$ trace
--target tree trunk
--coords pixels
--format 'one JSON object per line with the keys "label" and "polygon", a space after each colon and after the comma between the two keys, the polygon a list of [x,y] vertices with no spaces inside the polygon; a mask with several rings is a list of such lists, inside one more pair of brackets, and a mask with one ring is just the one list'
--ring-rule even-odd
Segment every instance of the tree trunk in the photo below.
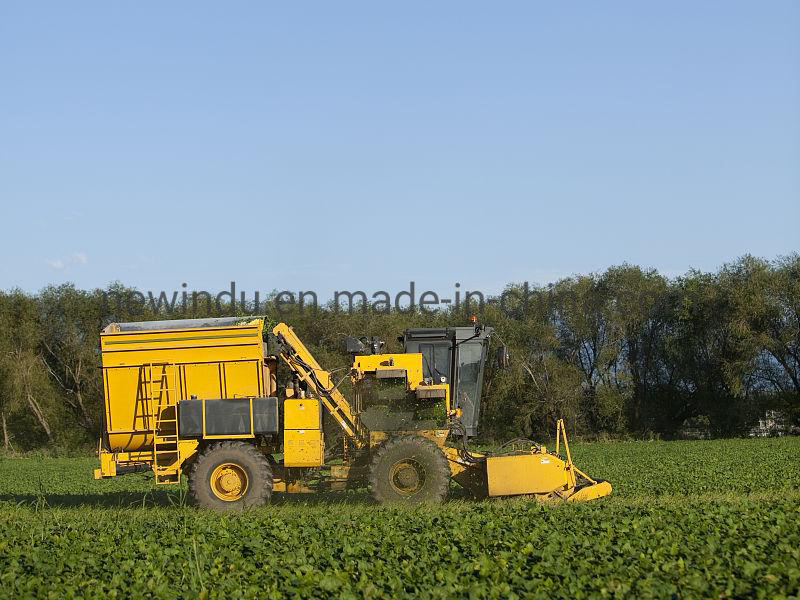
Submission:
{"label": "tree trunk", "polygon": [[34,366],[30,363],[26,365],[21,359],[21,353],[17,352],[19,366],[22,374],[22,384],[28,404],[32,412],[45,432],[49,442],[53,442],[53,436],[52,431],[40,406],[34,396],[31,390],[31,373]]}
{"label": "tree trunk", "polygon": [[97,430],[94,420],[89,414],[86,409],[82,399],[82,395],[79,386],[75,393],[77,404],[80,410],[80,417],[82,421],[82,425],[91,432],[96,432]]}
{"label": "tree trunk", "polygon": [[48,441],[53,442],[53,435],[50,427],[38,403],[31,393],[27,390],[26,394],[28,403],[32,411],[47,435]]}
{"label": "tree trunk", "polygon": [[6,452],[13,451],[13,447],[11,443],[9,433],[8,433],[6,417],[4,410],[3,412],[0,412],[0,416],[2,420],[2,425],[4,444],[4,449]]}

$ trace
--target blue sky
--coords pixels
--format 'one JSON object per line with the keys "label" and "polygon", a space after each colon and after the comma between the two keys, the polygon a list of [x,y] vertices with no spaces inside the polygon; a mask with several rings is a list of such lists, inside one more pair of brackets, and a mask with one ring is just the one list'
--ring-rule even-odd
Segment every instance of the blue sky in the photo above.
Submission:
{"label": "blue sky", "polygon": [[336,2],[306,3],[99,2],[3,3],[0,7],[0,193],[2,212],[0,287],[30,290],[69,280],[84,288],[119,280],[144,290],[223,289],[234,279],[239,290],[314,289],[324,298],[341,289],[401,291],[413,279],[420,288],[500,290],[507,281],[544,282],[629,261],[674,275],[693,267],[710,270],[747,252],[770,258],[800,249],[800,11],[798,2],[467,2]]}

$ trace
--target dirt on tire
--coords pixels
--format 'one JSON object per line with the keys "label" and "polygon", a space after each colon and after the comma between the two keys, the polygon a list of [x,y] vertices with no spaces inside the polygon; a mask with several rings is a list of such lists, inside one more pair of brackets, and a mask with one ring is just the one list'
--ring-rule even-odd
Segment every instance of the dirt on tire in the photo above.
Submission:
{"label": "dirt on tire", "polygon": [[440,448],[433,442],[421,436],[415,435],[404,435],[388,439],[376,452],[370,464],[369,481],[373,498],[380,504],[435,504],[443,502],[447,495],[450,482],[450,469],[446,458]]}
{"label": "dirt on tire", "polygon": [[[270,500],[273,484],[273,473],[268,458],[251,444],[244,442],[227,441],[211,445],[195,460],[189,475],[189,490],[191,499],[199,506],[219,510],[241,510],[248,507],[262,506]],[[247,476],[247,488],[240,498],[230,501],[219,498],[211,488],[211,477],[217,467],[227,463],[237,465]]]}

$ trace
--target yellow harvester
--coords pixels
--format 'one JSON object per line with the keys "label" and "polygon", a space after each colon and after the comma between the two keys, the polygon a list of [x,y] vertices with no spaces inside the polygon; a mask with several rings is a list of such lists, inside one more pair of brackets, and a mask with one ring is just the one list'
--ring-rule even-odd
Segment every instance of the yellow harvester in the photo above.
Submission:
{"label": "yellow harvester", "polygon": [[[440,502],[446,497],[452,479],[478,497],[522,495],[570,501],[592,500],[612,493],[610,484],[591,478],[573,465],[563,423],[558,421],[555,453],[532,442],[519,442],[496,454],[468,452],[465,441],[477,432],[483,372],[492,328],[483,326],[406,330],[403,339],[405,353],[385,354],[376,338],[347,339],[353,359],[351,369],[336,381],[332,373],[322,368],[289,326],[281,323],[265,334],[263,319],[224,318],[111,324],[101,334],[105,408],[105,430],[100,443],[100,464],[94,478],[112,477],[127,471],[151,468],[157,484],[176,484],[187,472],[192,498],[201,506],[230,509],[266,504],[273,492],[307,492],[368,484],[378,502]],[[341,435],[327,449],[323,431],[323,411],[341,428]],[[288,367],[287,385],[278,391],[277,364]],[[346,378],[352,383],[349,401],[339,389]]]}

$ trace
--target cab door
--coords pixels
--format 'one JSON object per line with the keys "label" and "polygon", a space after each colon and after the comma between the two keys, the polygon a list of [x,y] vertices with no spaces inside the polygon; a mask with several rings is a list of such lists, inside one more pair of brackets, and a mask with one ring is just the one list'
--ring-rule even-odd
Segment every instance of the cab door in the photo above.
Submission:
{"label": "cab door", "polygon": [[453,369],[451,341],[431,343],[419,343],[419,351],[423,357],[423,376],[427,378],[431,378],[435,384],[444,383],[451,384],[453,380],[452,373]]}

